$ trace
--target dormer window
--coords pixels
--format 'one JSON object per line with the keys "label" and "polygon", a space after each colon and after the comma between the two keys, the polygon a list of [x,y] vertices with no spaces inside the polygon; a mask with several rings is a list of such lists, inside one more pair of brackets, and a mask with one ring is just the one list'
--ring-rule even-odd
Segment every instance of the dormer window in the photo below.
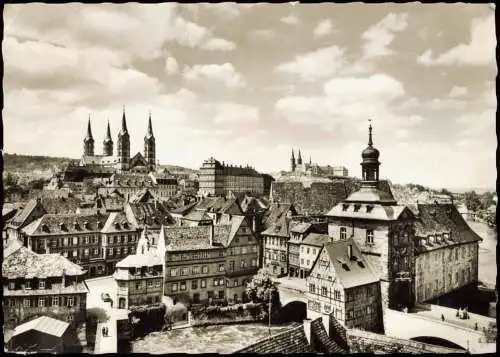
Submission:
{"label": "dormer window", "polygon": [[367,205],[366,208],[367,213],[369,213],[373,210],[374,206],[372,205]]}
{"label": "dormer window", "polygon": [[116,230],[120,229],[120,224],[117,222],[115,222],[114,225],[115,229],[118,229]]}
{"label": "dormer window", "polygon": [[31,289],[31,280],[27,280],[29,279],[25,280],[25,289]]}
{"label": "dormer window", "polygon": [[342,211],[347,211],[347,210],[349,206],[348,204],[342,204]]}
{"label": "dormer window", "polygon": [[101,221],[97,221],[97,228],[102,228],[102,222]]}
{"label": "dormer window", "polygon": [[41,227],[43,232],[49,232],[49,230],[48,226],[44,223]]}
{"label": "dormer window", "polygon": [[361,207],[361,204],[355,204],[354,207],[354,212],[358,212]]}
{"label": "dormer window", "polygon": [[73,226],[75,230],[78,230],[79,229],[79,225],[78,222],[74,221],[76,222],[73,222]]}
{"label": "dormer window", "polygon": [[11,280],[13,281],[9,281],[9,290],[15,290],[15,281]]}
{"label": "dormer window", "polygon": [[437,234],[435,237],[435,240],[436,244],[440,244],[441,240],[441,236]]}
{"label": "dormer window", "polygon": [[422,246],[426,245],[427,241],[427,239],[425,238],[421,239],[420,242],[421,246]]}
{"label": "dormer window", "polygon": [[59,226],[60,226],[60,230],[62,231],[66,231],[67,229],[66,230],[66,225],[64,223],[60,223]]}
{"label": "dormer window", "polygon": [[39,289],[45,289],[45,280],[39,280]]}
{"label": "dormer window", "polygon": [[84,224],[85,229],[89,230],[90,229],[90,225],[88,221],[85,221]]}
{"label": "dormer window", "polygon": [[431,236],[428,236],[428,244],[432,244],[435,243],[435,237],[433,235],[429,235]]}

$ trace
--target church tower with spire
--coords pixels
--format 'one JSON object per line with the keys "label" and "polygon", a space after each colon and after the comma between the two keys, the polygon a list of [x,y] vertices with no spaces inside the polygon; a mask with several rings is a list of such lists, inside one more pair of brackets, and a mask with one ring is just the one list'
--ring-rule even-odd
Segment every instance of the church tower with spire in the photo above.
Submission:
{"label": "church tower with spire", "polygon": [[368,147],[362,151],[362,164],[361,162],[362,170],[362,175],[363,181],[365,185],[376,185],[379,180],[379,168],[380,164],[379,159],[380,151],[373,147],[372,134],[372,127],[370,122],[369,129]]}
{"label": "church tower with spire", "polygon": [[128,167],[130,159],[130,139],[126,124],[125,108],[123,108],[122,123],[122,127],[118,135],[117,154],[120,165],[122,170],[128,170]]}
{"label": "church tower with spire", "polygon": [[154,170],[156,158],[155,151],[156,153],[155,139],[152,128],[151,113],[149,113],[148,126],[147,132],[145,137],[144,138],[144,157],[146,160],[148,164],[148,169],[150,170]]}
{"label": "church tower with spire", "polygon": [[297,162],[298,165],[302,165],[302,163],[301,150],[299,149],[298,157]]}
{"label": "church tower with spire", "polygon": [[92,134],[91,127],[90,116],[89,114],[87,133],[85,138],[84,139],[84,155],[87,156],[94,156],[94,140]]}
{"label": "church tower with spire", "polygon": [[292,148],[291,163],[291,171],[294,172],[296,168],[296,163],[293,149]]}
{"label": "church tower with spire", "polygon": [[110,128],[109,120],[108,119],[106,135],[105,138],[103,142],[103,156],[113,156],[113,143],[111,135]]}

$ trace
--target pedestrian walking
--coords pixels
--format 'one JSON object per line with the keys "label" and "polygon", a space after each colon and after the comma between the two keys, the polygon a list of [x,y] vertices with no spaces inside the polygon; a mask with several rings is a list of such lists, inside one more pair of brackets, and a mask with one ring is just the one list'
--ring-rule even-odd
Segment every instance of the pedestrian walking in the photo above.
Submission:
{"label": "pedestrian walking", "polygon": [[441,314],[441,317],[442,321],[445,321],[445,318],[443,314]]}
{"label": "pedestrian walking", "polygon": [[474,329],[477,330],[478,330],[478,324],[476,321],[475,324]]}

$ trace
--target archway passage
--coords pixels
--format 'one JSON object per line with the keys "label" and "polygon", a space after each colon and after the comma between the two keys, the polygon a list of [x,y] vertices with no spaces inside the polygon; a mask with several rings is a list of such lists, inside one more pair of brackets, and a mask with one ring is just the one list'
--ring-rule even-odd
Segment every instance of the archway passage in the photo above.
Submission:
{"label": "archway passage", "polygon": [[411,338],[410,340],[434,345],[448,348],[455,349],[465,350],[466,349],[448,340],[436,337],[426,336],[421,336],[419,337]]}
{"label": "archway passage", "polygon": [[277,320],[281,323],[298,322],[302,322],[307,316],[307,304],[301,301],[292,301],[282,307]]}

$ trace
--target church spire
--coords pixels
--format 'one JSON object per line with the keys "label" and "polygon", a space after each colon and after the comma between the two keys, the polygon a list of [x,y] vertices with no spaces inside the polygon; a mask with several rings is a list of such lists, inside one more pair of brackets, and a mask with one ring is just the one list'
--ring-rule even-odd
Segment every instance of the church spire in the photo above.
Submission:
{"label": "church spire", "polygon": [[93,139],[91,128],[91,124],[90,115],[89,113],[88,124],[87,133],[87,137],[85,138],[92,139]]}
{"label": "church spire", "polygon": [[148,127],[147,132],[147,137],[152,137],[153,135],[152,124],[151,115],[151,111],[149,111]]}
{"label": "church spire", "polygon": [[302,163],[301,150],[299,149],[298,155],[298,159],[297,161],[298,165],[301,165]]}
{"label": "church spire", "polygon": [[372,132],[371,119],[369,119],[370,124],[369,125],[369,139],[368,144],[371,148],[373,145],[372,136]]}
{"label": "church spire", "polygon": [[125,110],[125,106],[123,106],[122,123],[122,127],[121,132],[123,133],[125,133],[129,132],[127,130],[126,119]]}
{"label": "church spire", "polygon": [[84,141],[84,155],[89,156],[94,156],[94,140],[92,134],[91,128],[90,113],[89,115],[86,138],[85,136]]}
{"label": "church spire", "polygon": [[291,170],[292,172],[295,171],[296,165],[295,157],[294,155],[294,151],[292,148],[291,163]]}
{"label": "church spire", "polygon": [[111,135],[110,128],[109,118],[107,124],[106,139],[112,140],[111,139]]}
{"label": "church spire", "polygon": [[110,127],[109,118],[108,120],[105,138],[103,142],[103,155],[106,156],[112,156],[113,154],[113,141],[111,137]]}

